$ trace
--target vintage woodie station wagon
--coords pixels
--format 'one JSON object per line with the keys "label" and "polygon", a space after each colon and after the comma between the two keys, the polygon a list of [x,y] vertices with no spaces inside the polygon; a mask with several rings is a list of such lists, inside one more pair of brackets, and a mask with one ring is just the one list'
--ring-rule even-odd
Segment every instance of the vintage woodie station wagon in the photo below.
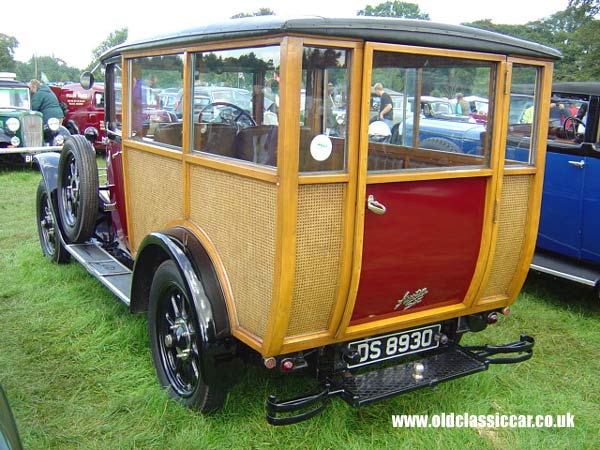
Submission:
{"label": "vintage woodie station wagon", "polygon": [[[532,256],[538,224],[553,61],[561,54],[544,46],[470,28],[419,21],[375,18],[332,19],[264,17],[234,20],[114,48],[104,55],[106,116],[106,182],[99,183],[93,147],[79,135],[67,140],[62,153],[37,156],[43,177],[38,190],[38,226],[43,252],[56,263],[76,258],[134,312],[147,312],[150,343],[158,378],[170,395],[185,405],[207,413],[222,406],[228,388],[240,377],[243,362],[257,362],[267,369],[289,372],[307,368],[316,374],[317,388],[293,399],[267,398],[267,419],[274,424],[293,423],[315,415],[336,395],[356,406],[487,369],[489,364],[524,361],[532,355],[533,339],[525,335],[511,344],[465,347],[458,345],[464,333],[480,331],[507,314],[525,279]],[[375,82],[404,95],[418,112],[421,96],[477,95],[489,99],[488,119],[475,150],[465,153],[420,144],[419,115],[410,116],[407,108],[400,119],[410,121],[410,136],[397,136],[394,143],[369,140],[371,90]],[[182,120],[167,122],[145,110],[151,92],[184,90]],[[528,85],[536,106],[531,124],[509,124],[511,84]],[[229,91],[230,101],[207,101],[206,88],[214,85]],[[90,73],[81,78],[86,88],[94,83]],[[506,158],[517,146],[520,158]]]}

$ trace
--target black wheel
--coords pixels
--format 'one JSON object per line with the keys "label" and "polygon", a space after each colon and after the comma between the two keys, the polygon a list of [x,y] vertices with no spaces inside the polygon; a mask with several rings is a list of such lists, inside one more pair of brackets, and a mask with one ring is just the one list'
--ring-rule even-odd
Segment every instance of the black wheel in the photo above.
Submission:
{"label": "black wheel", "polygon": [[71,243],[82,243],[92,235],[95,225],[98,206],[98,172],[94,149],[84,136],[76,135],[67,139],[64,145],[58,167],[58,189],[59,195],[58,202],[60,219],[67,240]]}
{"label": "black wheel", "polygon": [[452,142],[442,138],[437,138],[427,138],[419,143],[419,147],[427,149],[444,151],[448,152],[457,153],[462,153],[461,149],[457,145]]}
{"label": "black wheel", "polygon": [[52,213],[50,199],[44,181],[40,180],[37,191],[36,200],[36,213],[38,233],[41,247],[45,256],[52,261],[58,263],[63,263],[68,261],[70,256],[64,247],[58,234],[59,232]]}
{"label": "black wheel", "polygon": [[153,278],[150,290],[150,298],[148,312],[148,327],[151,351],[159,382],[167,391],[168,395],[187,407],[207,413],[222,407],[226,394],[226,390],[208,386],[203,380],[201,357],[201,338],[198,317],[192,302],[186,293],[185,283],[173,261],[167,260],[159,266]]}

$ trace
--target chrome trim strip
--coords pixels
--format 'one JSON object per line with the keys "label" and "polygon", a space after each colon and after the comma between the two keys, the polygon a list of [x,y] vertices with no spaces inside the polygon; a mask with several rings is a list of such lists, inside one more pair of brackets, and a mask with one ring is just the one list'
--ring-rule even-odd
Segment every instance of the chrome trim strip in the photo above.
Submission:
{"label": "chrome trim strip", "polygon": [[587,279],[579,277],[558,271],[534,264],[530,264],[530,268],[539,272],[540,272],[552,275],[589,286],[594,287],[596,286],[596,283],[592,280]]}

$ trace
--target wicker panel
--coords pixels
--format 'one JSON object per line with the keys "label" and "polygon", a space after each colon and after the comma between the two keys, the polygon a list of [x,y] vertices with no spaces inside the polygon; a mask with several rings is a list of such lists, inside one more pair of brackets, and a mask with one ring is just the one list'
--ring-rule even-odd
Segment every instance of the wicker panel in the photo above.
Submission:
{"label": "wicker panel", "polygon": [[499,224],[498,237],[491,275],[484,294],[484,298],[496,295],[505,295],[515,275],[523,247],[528,216],[528,208],[532,176],[528,175],[518,176],[504,176],[503,189],[499,214]]}
{"label": "wicker panel", "polygon": [[[179,161],[137,150],[128,149],[127,157],[128,167],[128,186],[130,198],[129,209],[130,224],[133,234],[133,246],[137,249],[144,237],[151,232],[162,229],[170,222],[183,218],[183,196],[182,169]],[[151,180],[160,180],[160,182],[151,182]]]}
{"label": "wicker panel", "polygon": [[206,232],[213,243],[223,263],[231,284],[236,312],[240,326],[261,338],[264,337],[272,296],[275,257],[276,185],[202,167],[191,166],[190,171],[191,188],[190,209],[190,219]]}
{"label": "wicker panel", "polygon": [[335,303],[340,273],[345,185],[327,185],[310,185],[300,186],[299,196],[297,232],[297,247],[295,281],[290,320],[286,336],[291,336],[326,330]]}

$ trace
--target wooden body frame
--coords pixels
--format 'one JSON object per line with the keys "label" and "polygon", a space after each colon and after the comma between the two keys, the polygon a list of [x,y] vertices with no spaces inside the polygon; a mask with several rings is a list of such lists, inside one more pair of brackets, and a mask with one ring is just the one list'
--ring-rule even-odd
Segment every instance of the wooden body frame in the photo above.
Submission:
{"label": "wooden body frame", "polygon": [[[191,123],[186,119],[183,123],[183,145],[180,151],[123,137],[123,165],[129,239],[134,257],[143,236],[136,236],[132,214],[130,156],[132,152],[143,152],[180,164],[182,216],[169,218],[162,228],[178,225],[188,228],[203,243],[215,266],[225,295],[233,335],[264,356],[278,355],[434,322],[511,305],[524,282],[534,250],[541,198],[546,129],[551,85],[552,65],[551,61],[517,58],[502,55],[377,43],[291,34],[283,34],[261,39],[243,39],[123,53],[123,80],[129,80],[129,60],[136,57],[184,53],[184,92],[191,92],[192,52],[279,44],[281,49],[281,77],[280,104],[281,115],[278,132],[278,160],[276,169],[191,151]],[[354,325],[349,324],[357,292],[361,269],[364,215],[365,193],[367,184],[433,180],[485,176],[488,184],[479,260],[467,294],[461,303],[406,315]],[[457,57],[490,61],[496,64],[494,115],[495,119],[489,167],[378,174],[367,174],[367,135],[371,75],[368,71],[375,50]],[[202,226],[191,219],[191,169],[201,167],[272,185],[276,193],[274,217],[275,240],[272,294],[264,334],[260,335],[243,327],[240,323],[230,276],[212,236]],[[342,185],[343,189],[340,265],[336,293],[326,330],[291,336],[288,332],[295,283],[299,192],[302,187],[312,185]],[[302,49],[304,45],[333,46],[352,50],[349,123],[347,146],[347,170],[342,173],[298,173],[299,134]],[[514,63],[529,64],[540,68],[539,101],[534,148],[536,163],[531,166],[505,167],[504,162],[512,67]],[[500,210],[504,182],[516,176],[530,177],[524,244],[506,291],[485,297],[486,285],[492,274],[499,225],[504,211]],[[128,83],[123,82],[123,111],[131,112]],[[183,118],[191,117],[190,95],[184,95]],[[129,114],[124,114],[123,129],[129,129]]]}

